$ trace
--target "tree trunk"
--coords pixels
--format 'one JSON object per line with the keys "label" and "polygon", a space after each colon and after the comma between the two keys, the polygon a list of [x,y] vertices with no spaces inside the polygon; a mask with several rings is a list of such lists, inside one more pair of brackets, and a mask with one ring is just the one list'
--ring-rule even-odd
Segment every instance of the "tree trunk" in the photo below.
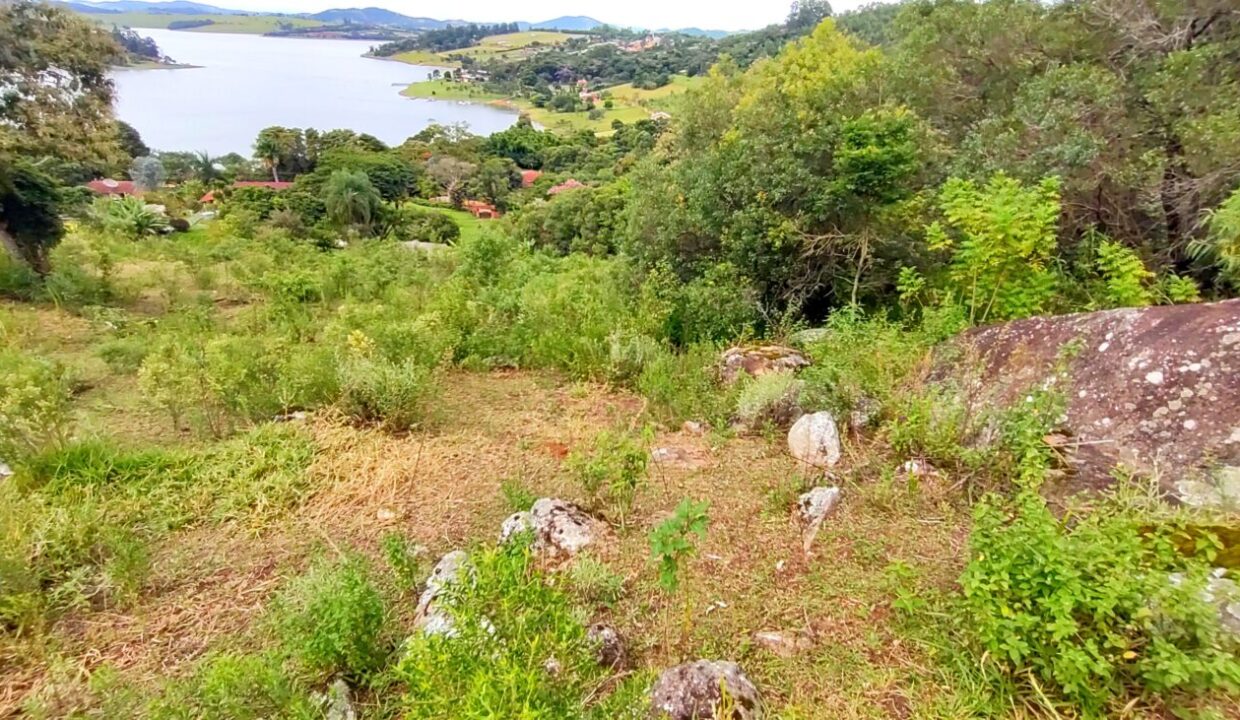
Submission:
{"label": "tree trunk", "polygon": [[271,165],[273,176],[273,180],[278,183],[280,179],[278,172],[278,159],[274,158]]}

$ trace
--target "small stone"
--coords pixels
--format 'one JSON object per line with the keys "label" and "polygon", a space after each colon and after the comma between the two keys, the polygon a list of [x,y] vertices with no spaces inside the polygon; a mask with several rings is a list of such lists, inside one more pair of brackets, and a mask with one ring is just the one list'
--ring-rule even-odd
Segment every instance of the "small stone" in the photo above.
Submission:
{"label": "small stone", "polygon": [[724,382],[733,383],[743,374],[758,377],[772,372],[797,371],[812,364],[805,355],[794,348],[776,345],[758,345],[730,348],[722,354],[720,375]]}
{"label": "small stone", "polygon": [[842,491],[836,487],[817,487],[801,495],[798,501],[798,511],[803,521],[810,524],[821,523],[836,507],[842,496]]}
{"label": "small stone", "polygon": [[1164,374],[1160,371],[1152,371],[1146,374],[1145,378],[1148,383],[1156,385],[1161,385],[1164,381]]}
{"label": "small stone", "polygon": [[614,669],[623,666],[626,661],[626,654],[624,646],[619,634],[614,627],[604,623],[597,623],[590,626],[587,630],[587,639],[596,649],[596,658],[601,666]]}
{"label": "small stone", "polygon": [[12,476],[14,473],[11,467],[6,463],[0,460],[0,480],[2,480]]}
{"label": "small stone", "polygon": [[444,555],[436,565],[426,582],[424,590],[420,597],[415,618],[415,626],[424,633],[430,635],[451,635],[455,633],[451,617],[438,607],[437,601],[447,587],[461,581],[468,562],[468,556],[465,551],[457,550]]}
{"label": "small stone", "polygon": [[794,656],[801,651],[809,648],[812,644],[803,638],[776,631],[755,632],[754,639],[757,644],[778,656],[786,658]]}
{"label": "small stone", "polygon": [[[700,660],[666,670],[660,675],[651,692],[652,716],[665,720],[759,720],[763,715],[759,692],[737,664],[731,662]],[[731,718],[718,718],[717,713],[724,700],[723,695],[726,691],[728,703],[734,710]]]}
{"label": "small stone", "polygon": [[682,431],[688,434],[698,436],[704,435],[706,431],[705,427],[702,423],[694,421],[686,421],[682,426]]}
{"label": "small stone", "polygon": [[804,416],[798,420],[789,432],[788,443],[791,454],[802,462],[815,467],[826,468],[834,466],[840,459],[842,453],[839,434],[833,415],[828,412],[820,412]]}
{"label": "small stone", "polygon": [[351,691],[347,683],[341,679],[337,679],[322,698],[325,709],[325,720],[356,720],[357,714],[352,701]]}
{"label": "small stone", "polygon": [[547,659],[544,663],[544,670],[550,675],[554,677],[559,675],[563,669],[562,665],[556,657],[552,656]]}
{"label": "small stone", "polygon": [[396,519],[397,515],[395,511],[387,508],[381,508],[376,513],[377,520],[381,522],[389,522]]}

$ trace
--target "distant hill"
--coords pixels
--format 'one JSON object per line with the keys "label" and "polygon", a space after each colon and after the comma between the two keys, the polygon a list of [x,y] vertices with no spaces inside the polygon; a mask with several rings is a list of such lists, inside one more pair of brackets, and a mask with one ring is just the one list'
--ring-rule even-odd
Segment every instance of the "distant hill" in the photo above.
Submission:
{"label": "distant hill", "polygon": [[441,29],[457,22],[420,17],[412,17],[381,8],[371,7],[365,8],[331,9],[321,12],[304,16],[329,24],[340,24],[345,23],[361,25],[383,26],[414,30],[428,30]]}
{"label": "distant hill", "polygon": [[60,4],[78,12],[91,14],[130,13],[178,14],[200,15],[204,14],[227,15],[237,15],[246,14],[242,11],[232,10],[187,0],[173,0],[169,2],[157,2],[150,0],[109,0],[98,2],[91,2],[87,0],[78,0],[73,2],[64,2]]}
{"label": "distant hill", "polygon": [[102,14],[119,14],[119,10],[100,7],[80,2],[53,2],[52,4],[78,13],[95,15]]}
{"label": "distant hill", "polygon": [[734,34],[728,31],[716,30],[707,30],[695,27],[684,28],[671,30],[665,29],[656,31],[656,33],[677,33],[690,36],[699,37],[704,37],[712,39],[720,39]]}
{"label": "distant hill", "polygon": [[530,24],[530,29],[540,30],[587,31],[595,29],[605,24],[593,18],[585,16],[564,16],[542,22]]}

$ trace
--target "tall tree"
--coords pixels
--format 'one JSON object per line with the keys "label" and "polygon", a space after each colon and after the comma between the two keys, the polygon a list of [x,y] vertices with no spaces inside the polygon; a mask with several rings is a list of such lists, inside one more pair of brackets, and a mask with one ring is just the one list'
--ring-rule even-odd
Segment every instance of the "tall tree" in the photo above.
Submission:
{"label": "tall tree", "polygon": [[106,73],[120,51],[108,34],[91,23],[45,3],[20,0],[0,5],[0,219],[0,242],[11,253],[42,271],[46,269],[47,252],[64,234],[56,214],[59,199],[55,180],[37,166],[70,165],[102,168],[119,165],[123,156],[111,108],[112,86]]}

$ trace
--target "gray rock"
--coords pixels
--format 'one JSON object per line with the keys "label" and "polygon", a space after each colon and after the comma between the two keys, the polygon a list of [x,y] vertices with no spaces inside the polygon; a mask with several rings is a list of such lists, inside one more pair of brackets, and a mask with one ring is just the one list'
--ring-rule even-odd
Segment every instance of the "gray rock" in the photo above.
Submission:
{"label": "gray rock", "polygon": [[813,467],[828,468],[838,463],[842,453],[839,432],[833,416],[830,412],[819,412],[804,416],[794,424],[788,435],[788,443],[791,454],[800,461]]}
{"label": "gray rock", "polygon": [[600,531],[598,524],[591,516],[578,506],[559,499],[543,498],[535,502],[530,512],[531,519],[535,533],[535,549],[556,557],[567,558],[572,557],[595,541]]}
{"label": "gray rock", "polygon": [[813,646],[808,639],[793,634],[774,631],[762,631],[754,634],[755,643],[776,655],[783,658],[791,657]]}
{"label": "gray rock", "polygon": [[6,463],[0,460],[0,480],[2,480],[12,476],[14,473],[10,466]]}
{"label": "gray rock", "polygon": [[1240,466],[1225,466],[1215,471],[1212,478],[1204,480],[1191,479],[1178,481],[1176,485],[1176,494],[1182,502],[1193,507],[1213,508],[1228,511],[1240,510]]}
{"label": "gray rock", "polygon": [[[760,696],[756,687],[734,662],[700,660],[672,668],[663,672],[653,687],[651,695],[651,717],[663,720],[757,720],[763,716]],[[732,708],[730,716],[719,717],[724,708]]]}
{"label": "gray rock", "polygon": [[622,667],[626,661],[626,654],[623,642],[615,628],[605,623],[596,623],[587,629],[587,639],[595,646],[597,660],[602,667],[615,668]]}
{"label": "gray rock", "polygon": [[534,525],[531,513],[527,511],[514,513],[502,523],[499,540],[501,544],[507,542],[514,537],[534,530]]}
{"label": "gray rock", "polygon": [[338,679],[332,684],[322,699],[325,706],[325,720],[357,720],[357,714],[352,699],[350,688],[344,680]]}
{"label": "gray rock", "polygon": [[803,521],[810,524],[820,524],[836,507],[842,496],[842,491],[836,487],[816,487],[800,496],[798,503],[798,511]]}
{"label": "gray rock", "polygon": [[468,556],[465,551],[458,550],[446,554],[436,565],[426,583],[425,588],[419,599],[414,626],[424,633],[432,635],[436,634],[451,635],[454,631],[451,617],[440,605],[438,601],[448,587],[461,581],[466,571]]}

